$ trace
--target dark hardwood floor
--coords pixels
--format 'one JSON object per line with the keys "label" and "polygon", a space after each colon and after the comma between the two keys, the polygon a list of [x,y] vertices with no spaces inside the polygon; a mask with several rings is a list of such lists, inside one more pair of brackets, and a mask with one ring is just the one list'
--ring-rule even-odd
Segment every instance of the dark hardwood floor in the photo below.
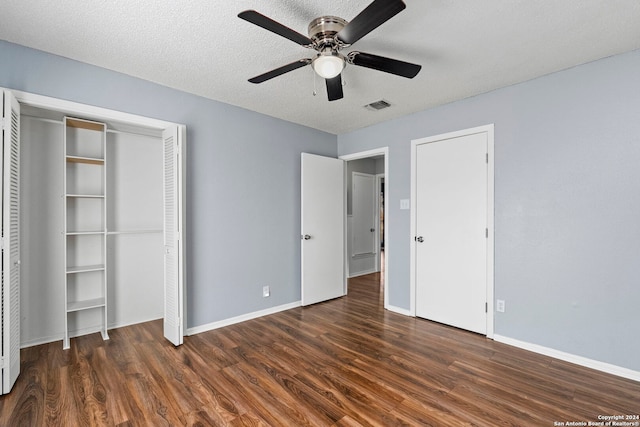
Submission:
{"label": "dark hardwood floor", "polygon": [[555,422],[598,421],[598,415],[640,414],[640,383],[627,380],[500,344],[475,334],[383,310],[378,274],[350,280],[349,296],[306,308],[299,308],[185,338],[185,344],[177,349],[163,339],[160,320],[110,331],[110,341],[103,342],[98,334],[72,339],[71,349],[63,352],[61,342],[22,349],[22,372],[11,394],[0,397],[0,426],[88,425],[131,426],[195,425],[202,426],[397,426],[473,426],[553,426]]}

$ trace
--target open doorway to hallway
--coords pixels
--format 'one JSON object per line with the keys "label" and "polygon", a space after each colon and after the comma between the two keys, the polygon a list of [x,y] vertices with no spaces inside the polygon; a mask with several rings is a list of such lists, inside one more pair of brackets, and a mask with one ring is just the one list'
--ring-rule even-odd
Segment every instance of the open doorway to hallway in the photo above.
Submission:
{"label": "open doorway to hallway", "polygon": [[384,230],[385,215],[384,211],[385,189],[385,154],[371,156],[347,161],[346,166],[347,220],[346,246],[347,258],[347,276],[349,280],[366,276],[366,281],[374,281],[382,287],[384,280]]}

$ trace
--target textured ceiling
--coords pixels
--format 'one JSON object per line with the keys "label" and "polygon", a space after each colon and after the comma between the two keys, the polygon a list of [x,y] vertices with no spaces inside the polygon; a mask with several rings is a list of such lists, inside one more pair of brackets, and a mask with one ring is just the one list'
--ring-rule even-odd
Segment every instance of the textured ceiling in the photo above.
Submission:
{"label": "textured ceiling", "polygon": [[[412,80],[361,67],[349,66],[343,71],[344,99],[327,102],[324,81],[314,76],[311,67],[305,67],[258,85],[249,83],[246,79],[299,59],[310,57],[313,52],[236,17],[241,10],[254,9],[306,35],[308,23],[320,15],[335,15],[351,21],[372,0],[274,0],[270,1],[174,0],[72,0],[44,1],[0,0],[0,38],[5,40],[114,70],[188,92],[336,134],[342,133],[612,55],[640,48],[640,0],[406,0],[407,8],[345,51],[357,50],[421,64],[422,72]],[[393,107],[380,111],[369,111],[362,106],[380,99],[388,100]]]}

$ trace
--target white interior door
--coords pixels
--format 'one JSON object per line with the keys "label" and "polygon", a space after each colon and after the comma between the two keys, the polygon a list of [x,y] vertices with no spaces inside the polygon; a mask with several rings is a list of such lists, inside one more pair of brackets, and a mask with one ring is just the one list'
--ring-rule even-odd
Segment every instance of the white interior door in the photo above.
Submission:
{"label": "white interior door", "polygon": [[377,252],[375,247],[376,239],[375,233],[377,228],[375,222],[376,216],[376,182],[375,175],[353,172],[352,175],[352,211],[353,219],[352,223],[353,227],[352,234],[352,256],[364,255],[365,254],[371,255]]}
{"label": "white interior door", "polygon": [[184,326],[184,280],[183,261],[184,249],[183,232],[184,216],[182,206],[182,194],[184,190],[184,184],[182,174],[182,163],[184,158],[183,147],[183,129],[178,126],[172,126],[163,131],[164,157],[164,293],[164,337],[177,346],[183,344]]}
{"label": "white interior door", "polygon": [[478,133],[416,145],[415,184],[415,240],[416,315],[439,322],[483,334],[487,332],[487,315],[486,311],[487,295],[487,196],[488,192],[487,133]]}
{"label": "white interior door", "polygon": [[301,252],[301,297],[302,305],[313,304],[345,295],[344,246],[344,161],[337,159],[302,153],[301,180]]}
{"label": "white interior door", "polygon": [[2,394],[8,393],[13,386],[20,372],[20,280],[19,199],[20,111],[19,104],[10,91],[3,91],[2,143],[2,237],[1,241],[2,263],[1,285],[2,293],[2,312],[1,316],[2,330],[2,353],[1,357],[2,375]]}

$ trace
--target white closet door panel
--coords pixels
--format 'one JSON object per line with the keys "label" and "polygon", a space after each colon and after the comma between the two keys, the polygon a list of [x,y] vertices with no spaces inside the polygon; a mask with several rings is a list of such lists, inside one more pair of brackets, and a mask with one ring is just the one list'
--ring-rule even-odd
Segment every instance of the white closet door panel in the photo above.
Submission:
{"label": "white closet door panel", "polygon": [[486,162],[487,144],[486,132],[417,145],[416,151],[416,234],[421,239],[416,242],[416,315],[439,322],[486,335],[487,269],[487,179],[488,167]]}
{"label": "white closet door panel", "polygon": [[2,393],[8,393],[11,389],[17,378],[20,371],[20,272],[19,199],[20,111],[18,102],[10,92],[5,91],[3,98],[3,166],[2,177],[3,181],[2,220],[2,271],[2,355],[3,363],[2,386]]}
{"label": "white closet door panel", "polygon": [[164,159],[164,287],[164,336],[175,345],[181,345],[183,341],[183,309],[183,285],[180,272],[180,208],[180,175],[179,162],[180,134],[178,126],[173,126],[163,131]]}

